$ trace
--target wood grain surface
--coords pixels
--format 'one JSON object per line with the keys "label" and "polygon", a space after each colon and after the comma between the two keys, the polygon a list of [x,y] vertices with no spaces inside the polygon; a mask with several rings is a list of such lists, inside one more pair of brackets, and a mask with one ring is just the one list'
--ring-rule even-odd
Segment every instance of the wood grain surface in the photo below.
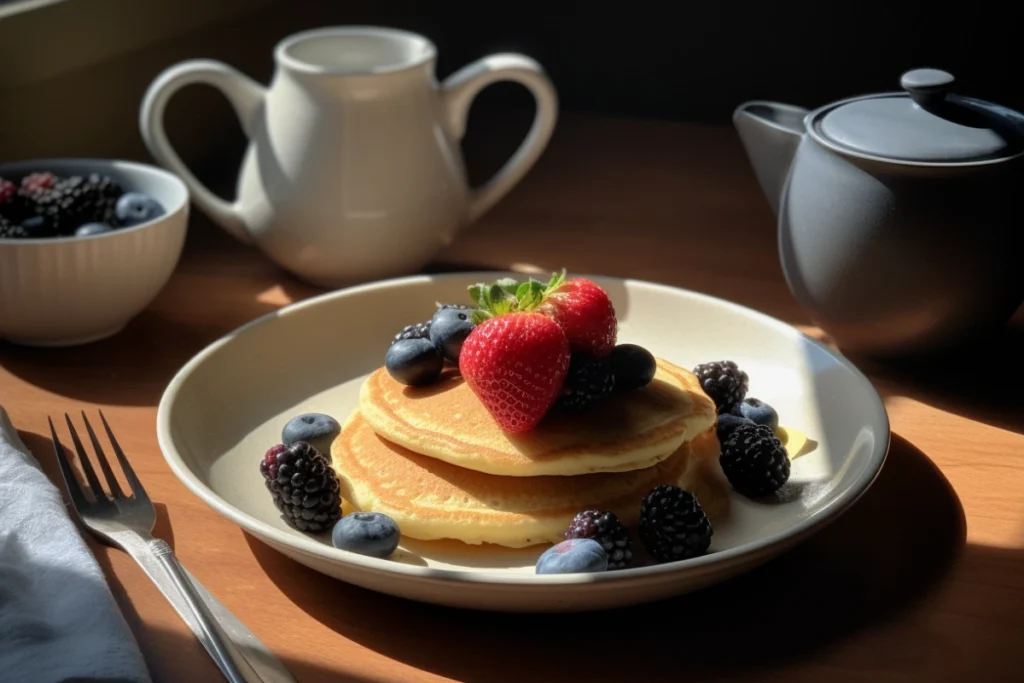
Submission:
{"label": "wood grain surface", "polygon": [[[46,433],[46,415],[102,407],[158,508],[158,533],[172,543],[184,564],[273,650],[302,683],[337,681],[807,681],[1022,681],[1024,666],[1024,409],[1019,395],[1024,337],[1020,317],[995,339],[945,359],[897,367],[854,357],[885,399],[894,432],[889,459],[876,484],[850,512],[805,544],[754,572],[700,593],[645,607],[588,615],[540,616],[475,613],[405,602],[333,581],[281,556],[205,506],[178,482],[160,455],[155,433],[156,406],[167,382],[184,362],[223,333],[283,305],[320,293],[279,270],[256,251],[238,245],[196,214],[179,269],[158,299],[119,336],[80,348],[44,350],[0,344],[0,401],[52,478],[58,479]],[[430,270],[481,268],[558,269],[648,279],[710,293],[757,308],[813,334],[819,334],[785,288],[776,253],[774,222],[731,128],[564,116],[549,150],[523,183],[484,219],[461,235]],[[129,558],[91,542],[157,682],[219,681],[214,665],[166,602]]]}

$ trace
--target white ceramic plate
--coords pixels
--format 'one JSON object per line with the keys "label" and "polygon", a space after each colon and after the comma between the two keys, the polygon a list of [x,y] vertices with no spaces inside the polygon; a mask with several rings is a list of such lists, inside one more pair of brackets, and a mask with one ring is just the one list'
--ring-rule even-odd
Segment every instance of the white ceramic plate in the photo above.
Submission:
{"label": "white ceramic plate", "polygon": [[619,343],[633,342],[685,368],[710,360],[733,359],[750,374],[751,394],[775,406],[783,424],[805,431],[817,444],[813,451],[794,460],[790,481],[773,503],[755,502],[733,494],[728,518],[717,524],[709,554],[689,561],[593,574],[536,576],[533,565],[540,550],[486,552],[456,543],[404,543],[394,557],[383,561],[332,548],[328,536],[313,537],[289,528],[275,508],[259,474],[258,462],[291,416],[308,411],[329,413],[342,421],[355,406],[362,378],[381,365],[390,337],[405,324],[429,318],[436,302],[467,303],[466,286],[481,280],[493,281],[500,273],[407,277],[343,290],[298,303],[254,321],[209,346],[184,366],[167,388],[158,410],[158,434],[161,447],[174,473],[207,504],[280,552],[327,575],[373,590],[422,601],[470,608],[515,611],[563,611],[597,609],[651,601],[706,586],[757,566],[820,529],[854,503],[876,478],[888,451],[889,427],[884,405],[866,378],[844,358],[778,320],[712,297],[665,286],[632,280],[594,278],[612,297],[620,323]]}

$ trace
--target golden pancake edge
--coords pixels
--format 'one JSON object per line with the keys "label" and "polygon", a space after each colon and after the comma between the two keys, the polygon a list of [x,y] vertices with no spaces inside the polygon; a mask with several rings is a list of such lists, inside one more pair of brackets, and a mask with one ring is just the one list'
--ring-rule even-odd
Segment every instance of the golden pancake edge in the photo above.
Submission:
{"label": "golden pancake edge", "polygon": [[507,477],[572,476],[603,472],[622,472],[650,468],[674,454],[683,445],[714,426],[716,417],[715,405],[702,389],[692,372],[659,358],[655,377],[648,386],[634,391],[618,392],[598,406],[583,413],[567,413],[553,408],[537,427],[523,435],[503,432],[457,371],[449,368],[435,384],[423,387],[409,387],[394,380],[383,367],[374,371],[360,387],[359,412],[375,433],[410,451],[477,472]]}
{"label": "golden pancake edge", "polygon": [[417,454],[378,435],[360,411],[354,411],[331,447],[332,464],[340,480],[343,497],[359,510],[380,512],[394,519],[405,537],[425,541],[451,539],[474,545],[488,543],[515,548],[560,541],[576,513],[589,508],[616,512],[627,526],[637,523],[641,499],[656,485],[670,483],[694,492],[705,505],[724,498],[718,460],[719,446],[713,427],[652,467],[627,472],[586,474],[574,477],[557,476],[503,477],[465,469],[437,459]]}

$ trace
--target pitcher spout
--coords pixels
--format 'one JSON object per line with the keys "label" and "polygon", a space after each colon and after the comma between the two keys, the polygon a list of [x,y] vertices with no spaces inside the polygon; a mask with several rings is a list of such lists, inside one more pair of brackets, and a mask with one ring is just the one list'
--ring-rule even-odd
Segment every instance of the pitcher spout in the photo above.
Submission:
{"label": "pitcher spout", "polygon": [[776,216],[778,215],[787,176],[799,144],[805,132],[804,118],[809,111],[796,106],[764,101],[752,101],[740,105],[733,114],[733,121],[746,152],[754,169],[756,177]]}

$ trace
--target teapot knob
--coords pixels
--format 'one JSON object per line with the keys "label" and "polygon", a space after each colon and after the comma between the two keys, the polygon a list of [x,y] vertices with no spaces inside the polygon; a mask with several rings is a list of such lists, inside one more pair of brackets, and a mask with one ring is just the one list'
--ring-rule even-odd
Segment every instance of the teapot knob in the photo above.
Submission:
{"label": "teapot knob", "polygon": [[953,74],[938,69],[928,68],[922,68],[909,71],[903,74],[900,82],[902,87],[918,105],[923,107],[935,104],[942,101],[955,82]]}

